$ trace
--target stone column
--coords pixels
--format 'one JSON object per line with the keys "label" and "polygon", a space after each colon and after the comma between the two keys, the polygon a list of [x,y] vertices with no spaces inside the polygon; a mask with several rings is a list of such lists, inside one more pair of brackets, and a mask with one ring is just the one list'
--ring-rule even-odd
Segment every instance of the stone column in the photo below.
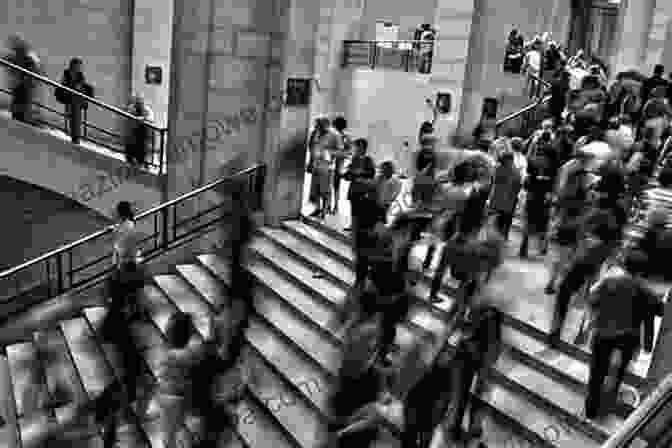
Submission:
{"label": "stone column", "polygon": [[[133,4],[134,10],[133,20],[132,87],[133,92],[141,95],[153,110],[156,124],[161,127],[167,126],[168,120],[168,110],[170,87],[171,54],[173,23],[174,0],[169,0],[157,2],[156,0],[135,0]],[[145,79],[145,70],[146,66],[159,66],[162,70],[163,78],[161,84],[146,84]]]}
{"label": "stone column", "polygon": [[616,47],[618,51],[614,57],[612,65],[613,73],[617,73],[629,69],[643,69],[642,65],[645,63],[650,28],[651,28],[653,12],[656,0],[623,0],[619,6],[619,29]]}
{"label": "stone column", "polygon": [[[451,94],[453,103],[452,112],[449,116],[440,118],[437,124],[437,134],[451,141],[457,127],[461,109],[467,96],[468,74],[467,62],[472,60],[472,45],[474,37],[474,27],[479,18],[476,9],[477,5],[482,0],[438,0],[434,23],[439,29],[433,58],[430,85],[437,91],[447,92]],[[441,141],[445,144],[450,141]]]}
{"label": "stone column", "polygon": [[666,31],[665,42],[662,57],[662,61],[661,63],[665,65],[667,71],[670,72],[672,71],[672,20],[668,20],[667,26],[666,27]]}
{"label": "stone column", "polygon": [[[265,190],[265,204],[266,222],[271,225],[278,225],[282,220],[296,218],[300,215],[305,171],[305,155],[308,131],[310,124],[310,107],[289,107],[283,105],[281,110],[269,118],[264,158],[268,168]],[[321,16],[321,2],[314,0],[286,0],[284,12],[280,19],[286,32],[281,47],[281,68],[272,75],[270,84],[272,89],[285,89],[287,78],[313,78],[315,74],[318,24]],[[272,90],[272,96],[277,94]]]}
{"label": "stone column", "polygon": [[[661,0],[656,0],[655,7],[652,12],[652,21],[648,35],[648,41],[645,56],[645,73],[649,73],[653,71],[653,67],[657,64],[664,63],[665,47],[668,40],[668,28],[672,19],[672,5],[669,1]],[[672,71],[672,66],[668,64],[665,69]],[[672,50],[668,50],[668,53]]]}

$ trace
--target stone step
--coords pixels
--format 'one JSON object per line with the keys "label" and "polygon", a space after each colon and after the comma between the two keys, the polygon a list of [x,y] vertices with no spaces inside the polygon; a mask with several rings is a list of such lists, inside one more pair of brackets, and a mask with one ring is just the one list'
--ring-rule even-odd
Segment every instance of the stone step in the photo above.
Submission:
{"label": "stone step", "polygon": [[[530,310],[536,306],[528,302],[512,301],[506,297],[512,293],[502,285],[498,284],[497,279],[493,278],[488,287],[491,295],[496,297],[502,304],[506,325],[545,343],[551,324],[551,312],[544,309],[549,307],[546,301],[543,308],[534,312],[535,319],[530,318]],[[327,226],[307,222],[303,225],[314,227],[310,234],[313,242],[312,251],[304,245],[298,246],[291,238],[284,236],[275,240],[282,243],[286,247],[298,247],[305,252],[299,252],[299,256],[307,257],[306,252],[315,252],[316,247],[322,250],[324,246],[335,247],[337,238],[333,236],[334,230],[327,230]],[[586,364],[590,362],[590,347],[581,347],[572,343],[574,335],[569,333],[570,321],[579,319],[577,311],[571,310],[558,348],[567,355]],[[648,366],[647,357],[643,357],[630,364],[625,380],[630,384],[639,388],[644,382]],[[332,269],[330,278],[343,284],[343,279],[352,277],[352,273],[339,274],[338,270],[339,266],[333,258],[330,265]],[[522,262],[517,259],[513,259],[508,262],[518,265]],[[439,297],[444,298],[453,294],[453,291],[447,290],[447,294]],[[521,270],[518,275],[532,275]],[[274,231],[273,235],[279,235],[280,231]],[[323,254],[322,259],[328,256]],[[543,295],[543,290],[538,292]],[[428,295],[420,295],[424,298]],[[542,271],[546,272],[545,266]],[[293,251],[298,252],[299,248]],[[344,269],[343,264],[340,269]]]}
{"label": "stone step", "polygon": [[[336,373],[338,353],[334,352],[332,358],[325,358],[320,333],[315,327],[320,325],[313,321],[311,333],[306,328],[307,324],[305,320],[298,317],[298,313],[286,313],[276,312],[272,323],[268,320],[265,325],[270,326],[275,330],[276,334],[281,332],[286,336],[278,338],[284,340],[286,344],[295,345],[295,349],[308,354],[308,364],[318,366],[332,376]],[[528,402],[521,404],[522,398],[514,395],[517,404],[516,408],[524,407],[536,409],[532,403]],[[266,296],[262,291],[258,293],[262,302],[266,304],[273,303],[273,298]],[[284,298],[285,302],[291,302],[298,292],[294,290],[292,295]],[[263,278],[273,282],[278,280],[272,278],[269,272],[265,272]],[[598,446],[597,442],[586,442],[585,446]],[[552,416],[547,415],[545,421],[550,425],[552,421]],[[272,351],[282,357],[283,350],[279,349]],[[536,437],[543,437],[543,432],[540,428]],[[212,256],[203,256],[199,258],[208,258],[212,261]],[[263,340],[271,341],[273,337],[268,337]],[[535,410],[536,415],[543,411]],[[486,400],[491,398],[487,396],[482,398]],[[502,413],[501,409],[496,409],[497,412]],[[501,387],[496,384],[492,387]],[[291,291],[285,287],[286,292]],[[310,312],[304,309],[304,313]],[[273,342],[274,345],[281,342]],[[528,436],[533,438],[536,436],[532,435]],[[253,264],[250,269],[254,270]],[[556,444],[557,447],[563,444]],[[568,442],[563,446],[568,446]],[[492,396],[496,398],[497,394]]]}
{"label": "stone step", "polygon": [[0,396],[7,398],[0,401],[0,416],[2,420],[0,427],[0,446],[11,448],[20,448],[19,429],[16,407],[16,401],[14,396],[11,372],[8,358],[4,350],[0,357]]}
{"label": "stone step", "polygon": [[[556,413],[568,418],[573,418],[573,424],[588,432],[598,441],[603,441],[614,428],[613,424],[618,425],[622,423],[622,419],[615,416],[610,416],[611,426],[605,428],[583,421],[575,416],[578,414],[577,403],[582,403],[584,394],[579,389],[576,379],[562,377],[557,370],[553,378],[549,377],[542,371],[531,369],[520,360],[528,361],[534,354],[525,353],[526,348],[529,353],[529,340],[527,346],[523,345],[522,350],[515,348],[519,355],[528,355],[528,357],[502,355],[496,369],[500,374],[506,385],[537,400],[541,405],[551,409],[551,414]],[[278,286],[287,276],[283,278],[274,277],[270,271],[266,270],[256,274],[279,295],[284,295],[288,302],[297,301],[296,297],[300,297],[302,291],[286,286]],[[260,239],[256,239],[252,245],[255,250],[268,253],[270,259],[275,258],[275,264],[278,270],[291,271],[294,266],[284,258],[269,244],[259,244]],[[518,375],[524,371],[528,377],[533,377],[545,386],[534,389],[554,392],[561,389],[562,393],[549,395],[537,394],[524,385],[531,383],[521,380],[517,377],[509,377],[508,373]],[[323,308],[317,312],[314,319],[317,326],[332,321]],[[515,343],[516,339],[520,340],[521,334],[510,334],[516,331],[512,328],[509,332],[505,332],[505,340],[510,343]],[[291,278],[298,282],[307,277],[305,273],[296,272]],[[536,362],[535,367],[543,366],[547,371],[553,368],[551,363]],[[302,313],[309,313],[315,307],[303,306],[298,306]],[[587,366],[583,366],[584,381],[587,380]],[[300,298],[298,303],[305,303],[310,299]],[[344,296],[344,291],[337,295]],[[310,279],[304,281],[310,284]],[[256,267],[252,267],[253,273]]]}

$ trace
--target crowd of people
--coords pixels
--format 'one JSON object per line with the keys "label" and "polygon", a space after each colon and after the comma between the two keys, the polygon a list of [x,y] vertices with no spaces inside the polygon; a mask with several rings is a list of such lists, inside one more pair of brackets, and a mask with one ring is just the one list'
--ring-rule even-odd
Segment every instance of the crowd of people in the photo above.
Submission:
{"label": "crowd of people", "polygon": [[[135,94],[126,111],[141,120],[126,120],[126,134],[122,141],[129,165],[147,166],[147,149],[153,145],[153,137],[150,128],[143,123],[153,123],[153,113],[142,97]],[[30,124],[36,124],[34,103],[39,83],[37,79],[14,69],[9,69],[12,98],[10,109],[13,119]],[[66,131],[74,144],[79,144],[81,140],[89,104],[87,100],[60,87],[55,87],[54,94],[56,101],[64,106],[64,115],[66,119]],[[44,76],[42,65],[37,53],[28,42],[16,35],[9,38],[10,53],[7,58],[9,62],[33,73]],[[83,60],[79,58],[72,58],[60,79],[60,84],[89,97],[94,97],[94,87],[88,81],[83,70]]]}
{"label": "crowd of people", "polygon": [[[349,137],[345,117],[317,119],[309,140],[310,201],[315,205],[314,218],[338,212],[342,180],[349,183],[347,195],[351,208],[356,277],[336,322],[346,342],[330,402],[330,446],[367,447],[384,438],[395,440],[404,448],[428,448],[439,425],[452,440],[463,441],[481,435],[477,403],[470,399],[473,381],[478,392],[500,352],[503,311],[479,292],[503,260],[517,209],[523,209],[522,239],[517,255],[529,258],[529,239],[537,240],[539,254],[549,258],[549,280],[544,293],[555,296],[555,309],[548,343],[558,345],[572,298],[587,303],[584,332],[592,335],[592,355],[584,418],[600,419],[602,390],[613,350],[623,353],[612,392],[617,394],[628,364],[640,346],[640,327],[645,327],[644,350],[652,351],[654,315],[662,313],[662,299],[647,286],[646,275],[670,276],[658,261],[672,255],[672,237],[667,210],[657,208],[657,198],[665,195],[672,186],[672,110],[669,103],[670,86],[660,65],[649,79],[622,72],[608,89],[600,73],[591,71],[576,89],[570,89],[567,66],[560,57],[550,76],[552,98],[542,125],[530,137],[498,136],[486,147],[462,159],[447,171],[441,171],[432,123],[422,123],[412,178],[412,204],[400,214],[389,210],[402,188],[392,161],[376,165],[368,154],[368,139]],[[250,367],[241,352],[252,300],[252,281],[244,266],[244,255],[254,227],[243,190],[235,191],[230,242],[231,296],[214,315],[204,340],[197,335],[193,316],[177,312],[168,321],[156,388],[142,374],[132,328],[145,312],[138,298],[145,279],[139,258],[140,238],[129,203],[119,203],[115,248],[115,273],[109,281],[111,302],[101,334],[121,352],[125,375],[79,413],[95,413],[97,422],[105,427],[105,448],[114,446],[119,413],[138,401],[136,412],[144,413],[149,390],[158,395],[166,447],[176,447],[176,433],[188,411],[202,417],[204,424],[198,447],[215,447],[223,431],[235,423],[230,404],[240,398],[240,390],[218,391],[217,376],[238,371],[242,382],[250,381]],[[455,311],[447,334],[420,337],[405,357],[395,344],[396,328],[409,314],[414,295],[411,289],[424,274],[432,276],[427,301],[441,303],[443,279],[447,272],[460,284]],[[67,71],[68,82],[85,85],[78,60]],[[137,114],[147,114],[141,101],[133,101]],[[64,430],[61,424],[49,433],[55,438]],[[633,238],[629,226],[639,229],[641,238]],[[447,341],[457,333],[456,347]]]}
{"label": "crowd of people", "polygon": [[[353,238],[356,255],[356,279],[341,318],[349,342],[333,402],[333,430],[340,446],[369,446],[384,433],[410,447],[427,446],[439,422],[455,440],[480,434],[476,418],[468,419],[471,430],[462,429],[462,420],[468,406],[470,384],[496,360],[501,310],[478,293],[502,259],[516,213],[520,213],[523,226],[518,256],[530,258],[530,239],[536,240],[539,255],[548,258],[549,280],[543,292],[556,298],[548,344],[558,345],[572,299],[584,312],[578,339],[590,340],[593,349],[583,419],[599,419],[604,415],[603,388],[613,350],[621,351],[620,365],[608,396],[617,396],[627,367],[640,346],[640,330],[644,329],[644,351],[652,351],[654,316],[662,314],[663,298],[648,285],[651,276],[671,280],[661,261],[672,254],[672,233],[667,206],[672,178],[672,111],[668,98],[671,84],[663,78],[664,68],[658,65],[649,79],[632,72],[619,73],[609,87],[601,70],[588,70],[578,89],[571,89],[568,65],[560,59],[550,76],[552,97],[540,126],[529,137],[497,136],[482,152],[469,156],[444,173],[438,170],[436,141],[431,123],[422,124],[412,183],[412,207],[392,217],[388,206],[401,189],[390,162],[381,163],[378,176],[372,159],[366,155],[367,139],[352,140],[345,135],[345,120],[321,118],[311,139],[311,171],[316,178],[316,158],[320,158],[322,188],[311,188],[311,192],[321,191],[314,216],[322,217],[334,195],[330,181],[335,173],[349,181]],[[394,327],[405,318],[410,302],[409,289],[423,273],[433,274],[428,301],[441,302],[440,288],[446,272],[462,285],[453,327],[462,334],[456,355],[446,355],[445,340],[437,342],[443,348],[420,364],[416,358],[414,381],[402,377],[406,367],[395,364]],[[424,258],[414,259],[418,247],[425,247]]]}

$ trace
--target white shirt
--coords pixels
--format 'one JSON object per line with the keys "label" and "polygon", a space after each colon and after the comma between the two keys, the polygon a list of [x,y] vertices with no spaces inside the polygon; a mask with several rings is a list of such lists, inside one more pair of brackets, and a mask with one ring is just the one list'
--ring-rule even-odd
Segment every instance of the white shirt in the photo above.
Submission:
{"label": "white shirt", "polygon": [[526,60],[526,64],[531,72],[538,73],[541,68],[541,55],[539,51],[535,50],[532,50],[527,52],[525,56]]}

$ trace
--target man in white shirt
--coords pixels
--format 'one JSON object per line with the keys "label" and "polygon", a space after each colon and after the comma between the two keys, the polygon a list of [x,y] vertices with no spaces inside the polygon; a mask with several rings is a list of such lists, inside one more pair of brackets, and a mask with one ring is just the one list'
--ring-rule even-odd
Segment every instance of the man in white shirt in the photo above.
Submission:
{"label": "man in white shirt", "polygon": [[533,77],[539,77],[541,68],[542,58],[540,48],[540,44],[538,41],[533,43],[531,48],[525,55],[525,59],[524,64],[525,72],[528,76],[527,85],[528,93],[530,97],[535,96],[539,87],[537,80]]}

